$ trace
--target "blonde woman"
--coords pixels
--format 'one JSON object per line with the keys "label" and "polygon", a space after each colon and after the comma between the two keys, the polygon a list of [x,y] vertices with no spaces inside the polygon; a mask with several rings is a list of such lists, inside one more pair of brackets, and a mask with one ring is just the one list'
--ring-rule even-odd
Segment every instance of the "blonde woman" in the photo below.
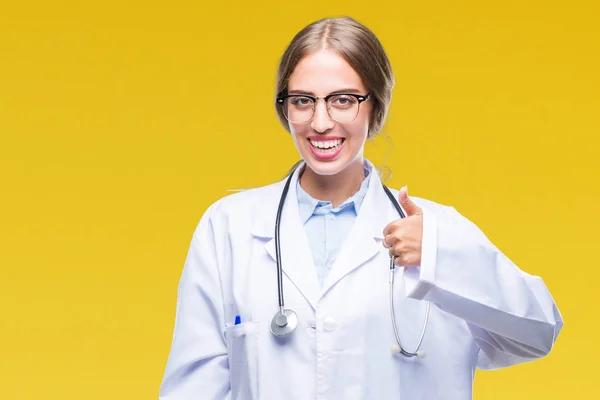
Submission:
{"label": "blonde woman", "polygon": [[275,103],[279,120],[292,137],[302,160],[282,182],[226,196],[209,207],[195,230],[180,282],[172,346],[159,395],[160,399],[264,399],[268,400],[341,399],[431,399],[462,400],[471,399],[475,368],[495,369],[537,359],[549,353],[564,322],[543,281],[522,271],[494,246],[476,226],[451,207],[407,195],[407,189],[390,190],[382,184],[373,164],[363,157],[365,141],[381,132],[390,103],[394,80],[390,63],[378,39],[371,31],[350,17],[316,21],[297,33],[282,56],[278,74]]}

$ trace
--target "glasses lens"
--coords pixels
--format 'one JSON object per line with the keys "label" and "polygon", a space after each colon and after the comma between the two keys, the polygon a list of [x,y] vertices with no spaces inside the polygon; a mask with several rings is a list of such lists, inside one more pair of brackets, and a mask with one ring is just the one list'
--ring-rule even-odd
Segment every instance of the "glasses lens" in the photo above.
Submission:
{"label": "glasses lens", "polygon": [[303,96],[293,96],[286,98],[283,104],[283,110],[286,117],[290,122],[295,123],[303,123],[309,121],[312,117],[314,112],[315,104],[311,98]]}
{"label": "glasses lens", "polygon": [[354,121],[358,114],[359,108],[359,102],[355,97],[347,95],[337,95],[328,99],[328,107],[331,118],[336,121],[341,123],[345,123]]}

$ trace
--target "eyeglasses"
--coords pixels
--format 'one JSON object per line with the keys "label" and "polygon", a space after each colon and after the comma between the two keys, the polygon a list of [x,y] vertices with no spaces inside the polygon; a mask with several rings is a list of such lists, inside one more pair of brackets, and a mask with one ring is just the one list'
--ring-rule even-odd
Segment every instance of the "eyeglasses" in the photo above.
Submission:
{"label": "eyeglasses", "polygon": [[370,99],[371,93],[364,95],[345,93],[334,93],[324,97],[317,97],[305,94],[283,94],[275,98],[276,102],[282,107],[283,113],[288,121],[292,123],[305,123],[309,121],[313,118],[317,101],[321,99],[325,100],[328,113],[332,120],[341,123],[348,123],[354,121],[359,113],[360,103]]}

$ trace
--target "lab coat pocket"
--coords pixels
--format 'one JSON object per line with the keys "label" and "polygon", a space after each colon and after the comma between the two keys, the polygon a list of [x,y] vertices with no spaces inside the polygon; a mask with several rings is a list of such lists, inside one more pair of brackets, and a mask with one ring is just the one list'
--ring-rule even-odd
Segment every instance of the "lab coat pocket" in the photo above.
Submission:
{"label": "lab coat pocket", "polygon": [[226,328],[226,337],[230,372],[231,394],[232,400],[251,400],[259,399],[258,386],[259,386],[258,343],[258,336],[259,332],[257,322],[245,322],[240,324],[230,326]]}

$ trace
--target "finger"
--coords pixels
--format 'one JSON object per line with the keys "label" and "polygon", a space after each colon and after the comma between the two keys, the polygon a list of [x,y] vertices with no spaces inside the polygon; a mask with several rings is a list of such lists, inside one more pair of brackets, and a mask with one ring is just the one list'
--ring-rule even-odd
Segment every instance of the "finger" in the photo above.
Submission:
{"label": "finger", "polygon": [[384,247],[385,248],[389,248],[392,246],[387,243],[387,239],[388,235],[384,236],[384,237],[382,242]]}
{"label": "finger", "polygon": [[[398,246],[397,246],[401,241],[401,239],[397,237],[394,233],[390,233],[390,234],[384,236],[382,242],[382,246],[383,244],[384,248],[395,250],[398,250]],[[396,251],[396,255],[397,254],[399,253]]]}
{"label": "finger", "polygon": [[389,223],[391,224],[386,225],[382,233],[383,233],[384,237],[388,236],[392,232],[394,228],[392,224],[394,223]]}
{"label": "finger", "polygon": [[[391,222],[384,228],[383,233],[384,236],[392,235],[402,221],[403,220],[399,219]],[[387,242],[390,243],[392,242]]]}
{"label": "finger", "polygon": [[391,244],[391,245],[388,249],[389,255],[395,259],[402,258],[403,254],[402,253],[399,245],[395,244]]}
{"label": "finger", "polygon": [[394,256],[394,264],[397,266],[401,266],[406,268],[409,267],[417,267],[418,265],[412,261],[410,257],[406,255],[400,254],[396,256]]}
{"label": "finger", "polygon": [[393,261],[396,266],[404,266],[405,262],[405,257],[402,253],[398,253],[394,251],[393,253],[394,253]]}
{"label": "finger", "polygon": [[400,256],[395,256],[393,261],[396,266],[402,266],[404,265],[402,261],[402,257]]}
{"label": "finger", "polygon": [[406,185],[400,189],[398,198],[399,202],[403,209],[407,212],[407,216],[417,215],[422,213],[422,211],[408,196],[408,189]]}

